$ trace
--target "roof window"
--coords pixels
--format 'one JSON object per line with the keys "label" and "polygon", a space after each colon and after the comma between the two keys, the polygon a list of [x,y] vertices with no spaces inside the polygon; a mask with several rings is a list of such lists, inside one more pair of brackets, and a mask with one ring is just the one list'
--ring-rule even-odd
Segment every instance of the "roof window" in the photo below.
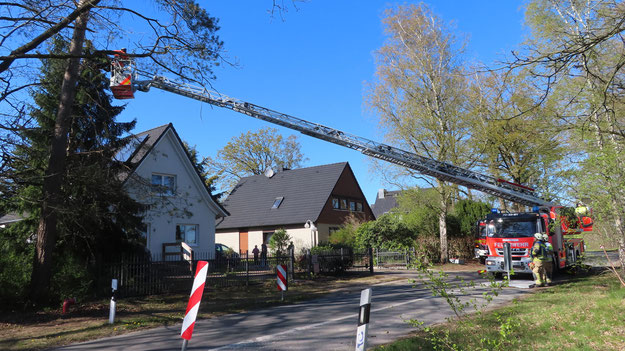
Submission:
{"label": "roof window", "polygon": [[273,209],[277,209],[281,204],[284,198],[285,197],[276,197],[273,204],[271,208]]}

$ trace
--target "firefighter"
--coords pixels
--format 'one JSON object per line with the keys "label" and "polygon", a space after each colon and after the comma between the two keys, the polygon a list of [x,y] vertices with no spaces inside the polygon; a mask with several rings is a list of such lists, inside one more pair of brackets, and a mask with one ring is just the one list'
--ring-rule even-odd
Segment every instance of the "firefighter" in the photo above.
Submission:
{"label": "firefighter", "polygon": [[535,280],[535,284],[528,286],[531,288],[538,287],[542,287],[546,283],[547,279],[545,272],[545,263],[547,260],[547,248],[543,239],[542,233],[534,233],[535,240],[533,245],[531,251],[530,255],[532,259],[530,266],[534,274]]}
{"label": "firefighter", "polygon": [[577,203],[575,210],[576,215],[580,218],[588,215],[588,209],[583,203],[579,202],[580,203]]}
{"label": "firefighter", "polygon": [[555,263],[553,259],[553,254],[554,252],[552,244],[549,242],[549,238],[547,234],[545,232],[543,235],[542,233],[542,238],[545,244],[547,251],[547,259],[544,265],[545,267],[546,281],[546,285],[548,286],[552,283],[552,279],[553,267]]}

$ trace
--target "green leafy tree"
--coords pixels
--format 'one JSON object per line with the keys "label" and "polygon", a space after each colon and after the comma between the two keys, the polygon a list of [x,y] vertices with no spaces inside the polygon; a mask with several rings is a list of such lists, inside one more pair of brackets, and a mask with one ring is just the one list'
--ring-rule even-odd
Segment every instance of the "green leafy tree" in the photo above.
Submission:
{"label": "green leafy tree", "polygon": [[[470,167],[477,158],[470,137],[470,127],[473,123],[468,97],[468,73],[462,60],[464,42],[456,38],[451,29],[424,4],[393,7],[386,11],[384,21],[387,37],[386,44],[376,52],[377,63],[376,82],[369,88],[367,104],[380,115],[380,125],[387,141],[400,147],[424,156],[463,167]],[[408,169],[387,167],[395,173],[390,176],[398,180],[402,175],[428,181],[438,192],[437,211],[438,217],[441,260],[446,261],[448,256],[446,217],[450,210],[453,198],[458,196],[458,187],[441,180],[433,180]]]}
{"label": "green leafy tree", "polygon": [[221,189],[228,191],[233,188],[240,179],[247,176],[263,174],[269,167],[275,171],[281,168],[293,169],[300,167],[306,160],[300,150],[301,146],[294,135],[285,138],[274,128],[267,127],[254,132],[250,131],[235,137],[217,152],[216,158],[208,158],[206,161],[209,167],[210,172],[218,177],[218,182]]}
{"label": "green leafy tree", "polygon": [[473,237],[475,230],[475,226],[477,221],[485,217],[490,211],[490,207],[486,203],[465,199],[455,202],[452,212],[458,224],[458,236],[467,237]]}
{"label": "green leafy tree", "polygon": [[[129,141],[121,136],[134,128],[134,123],[117,123],[114,118],[124,109],[119,106],[113,106],[108,91],[108,80],[98,68],[103,60],[88,60],[83,63],[78,80],[78,87],[72,111],[66,154],[67,166],[60,192],[60,197],[54,210],[57,222],[54,246],[47,248],[54,252],[56,258],[50,268],[50,274],[55,276],[54,282],[37,293],[47,297],[47,293],[52,287],[53,298],[62,295],[61,287],[77,287],[72,281],[77,275],[90,276],[89,282],[97,279],[87,270],[107,257],[123,252],[141,248],[141,216],[142,206],[130,198],[125,191],[117,175],[126,170],[125,164],[115,161],[115,155]],[[44,196],[43,189],[49,155],[49,147],[57,114],[61,83],[67,62],[58,60],[46,60],[43,64],[41,85],[33,95],[35,104],[29,113],[38,126],[22,132],[23,143],[17,146],[15,152],[16,160],[13,164],[14,183],[2,197],[2,212],[16,212],[25,217],[23,221],[2,231],[1,235],[11,241],[14,248],[20,248],[16,253],[32,254],[33,244],[24,247],[24,242],[33,241],[37,238],[41,206]],[[63,52],[68,44],[61,40],[56,40],[54,51]]]}
{"label": "green leafy tree", "polygon": [[[481,156],[481,165],[490,174],[516,183],[533,187],[545,198],[552,199],[562,195],[566,182],[566,171],[572,168],[575,164],[566,161],[567,139],[555,132],[552,118],[553,114],[550,104],[535,106],[535,102],[543,92],[535,86],[527,71],[522,71],[517,74],[497,72],[489,72],[479,75],[479,79],[472,87],[475,114],[479,117],[473,126],[472,139],[477,146],[476,150]],[[524,210],[524,205],[516,204],[514,210],[519,211]],[[502,200],[501,208],[505,209],[509,206]]]}
{"label": "green leafy tree", "polygon": [[372,247],[372,248],[387,249],[408,248],[413,246],[416,238],[416,233],[412,231],[404,222],[400,220],[398,215],[394,213],[387,213],[379,217],[376,221],[366,222],[357,229],[356,236],[356,242],[359,247],[363,248]]}
{"label": "green leafy tree", "polygon": [[529,69],[533,79],[543,84],[544,97],[539,101],[552,104],[559,131],[571,139],[570,147],[578,153],[570,159],[578,164],[571,178],[571,198],[584,199],[593,209],[597,222],[605,225],[606,233],[618,242],[621,266],[625,271],[625,191],[625,135],[622,116],[625,109],[622,88],[625,84],[625,44],[621,38],[625,29],[625,9],[620,1],[604,0],[555,2],[544,0],[535,0],[528,3],[526,13],[526,21],[531,31],[530,39],[527,43],[527,51],[520,53],[517,60],[511,63],[511,68]]}
{"label": "green leafy tree", "polygon": [[288,233],[283,229],[277,229],[270,238],[269,246],[273,255],[278,256],[285,256],[288,254],[287,250],[290,243],[292,239]]}

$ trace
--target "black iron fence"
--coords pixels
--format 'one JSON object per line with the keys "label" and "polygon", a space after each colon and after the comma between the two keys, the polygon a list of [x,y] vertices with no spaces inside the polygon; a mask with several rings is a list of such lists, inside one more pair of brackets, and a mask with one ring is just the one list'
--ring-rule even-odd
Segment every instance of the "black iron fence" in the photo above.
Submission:
{"label": "black iron fence", "polygon": [[296,275],[307,276],[311,273],[316,274],[338,274],[349,272],[373,273],[373,258],[371,249],[359,251],[341,249],[313,254],[309,252],[301,255],[275,256],[255,259],[246,253],[242,255],[234,255],[212,259],[206,259],[207,254],[195,253],[192,259],[186,259],[173,260],[169,257],[151,256],[153,257],[125,257],[100,267],[98,286],[98,292],[103,296],[110,294],[111,279],[118,279],[118,296],[141,296],[166,293],[187,292],[191,289],[198,260],[208,261],[207,287],[245,286],[255,282],[270,279],[276,279],[276,266],[280,264],[287,265],[290,280]]}

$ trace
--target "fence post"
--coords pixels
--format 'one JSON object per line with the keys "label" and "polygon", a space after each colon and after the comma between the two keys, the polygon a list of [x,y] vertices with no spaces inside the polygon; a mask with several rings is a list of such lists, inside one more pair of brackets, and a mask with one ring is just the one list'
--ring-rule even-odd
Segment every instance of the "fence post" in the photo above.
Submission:
{"label": "fence post", "polygon": [[403,250],[405,251],[404,254],[405,252],[405,257],[406,269],[408,269],[409,265],[409,253],[408,249]]}
{"label": "fence post", "polygon": [[250,251],[246,250],[246,258],[245,262],[246,272],[246,286],[249,286],[249,252]]}
{"label": "fence post", "polygon": [[371,248],[368,248],[369,264],[369,269],[371,274],[375,273],[374,272],[373,263],[373,248],[369,247]]}
{"label": "fence post", "polygon": [[294,270],[295,260],[294,251],[294,247],[291,247],[290,252],[290,265],[291,281],[294,281]]}

